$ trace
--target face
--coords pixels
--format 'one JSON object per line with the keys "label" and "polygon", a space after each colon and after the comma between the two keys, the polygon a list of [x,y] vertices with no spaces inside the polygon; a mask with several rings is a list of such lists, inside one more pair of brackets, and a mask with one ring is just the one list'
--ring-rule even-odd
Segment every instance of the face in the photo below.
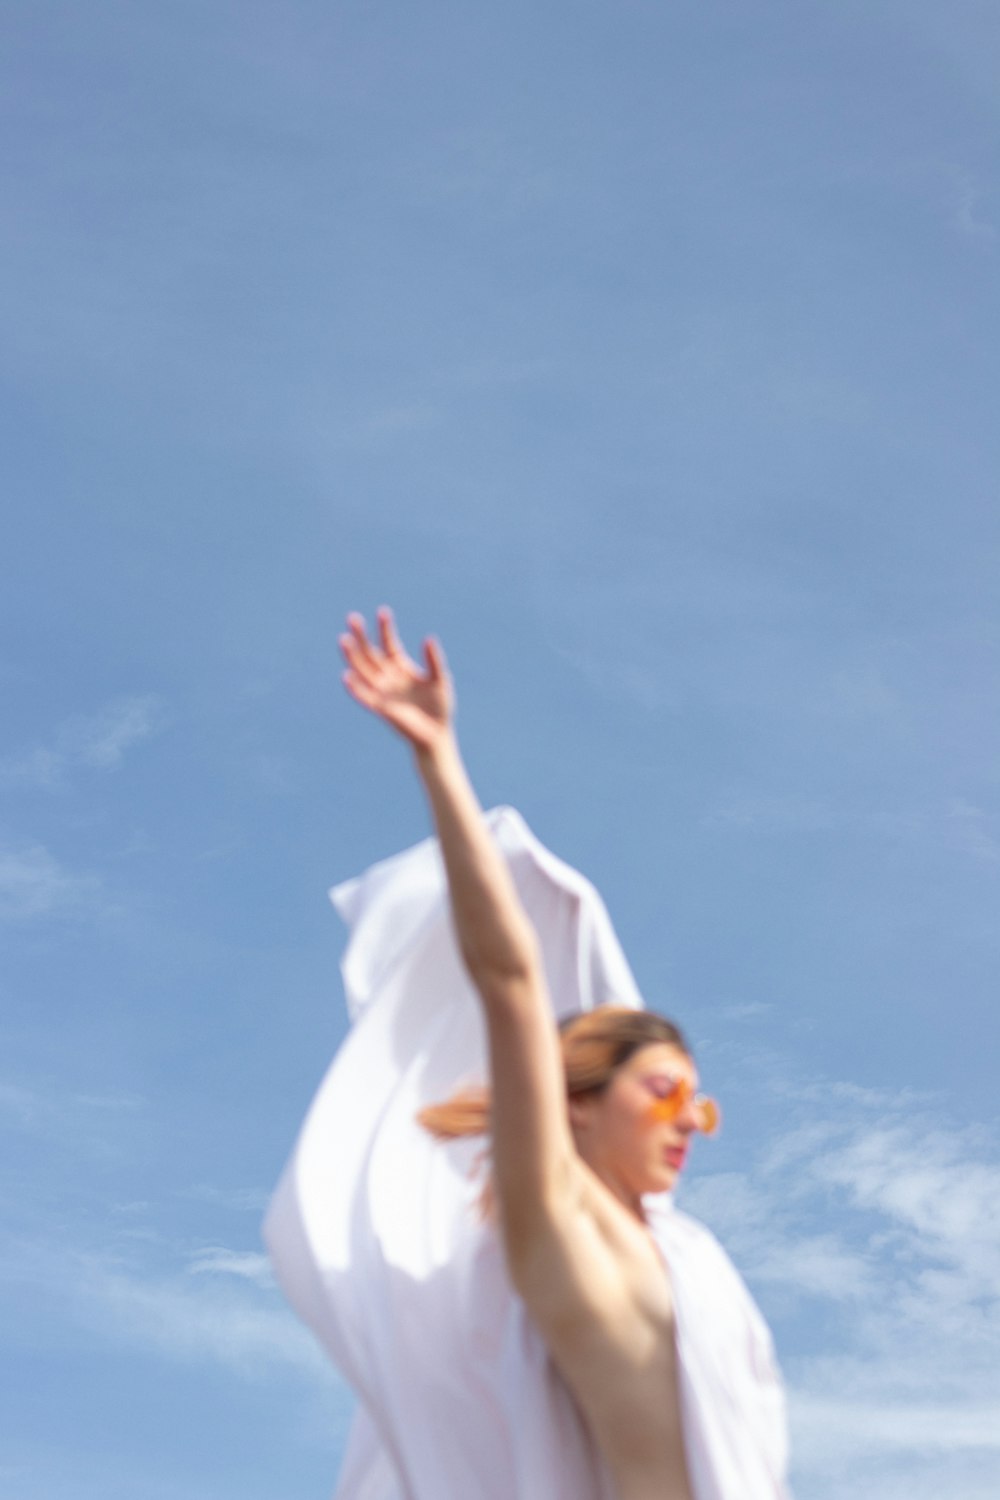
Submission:
{"label": "face", "polygon": [[570,1114],[577,1146],[585,1161],[618,1194],[632,1200],[645,1194],[670,1191],[683,1168],[692,1134],[704,1124],[703,1110],[695,1098],[699,1078],[693,1062],[682,1050],[668,1044],[652,1044],[637,1051],[617,1070],[607,1088],[599,1096],[571,1101]]}

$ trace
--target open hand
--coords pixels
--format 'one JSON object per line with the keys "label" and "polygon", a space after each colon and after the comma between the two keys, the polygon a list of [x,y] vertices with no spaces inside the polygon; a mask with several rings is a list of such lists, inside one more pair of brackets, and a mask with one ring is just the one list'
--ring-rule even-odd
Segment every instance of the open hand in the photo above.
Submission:
{"label": "open hand", "polygon": [[454,707],[453,692],[444,657],[439,645],[429,637],[424,643],[425,671],[409,658],[397,635],[391,610],[384,607],[377,611],[379,646],[369,639],[363,618],[357,614],[348,615],[347,622],[350,633],[341,636],[339,643],[349,668],[342,676],[346,688],[356,700],[394,728],[418,750],[430,750],[444,741],[449,734]]}

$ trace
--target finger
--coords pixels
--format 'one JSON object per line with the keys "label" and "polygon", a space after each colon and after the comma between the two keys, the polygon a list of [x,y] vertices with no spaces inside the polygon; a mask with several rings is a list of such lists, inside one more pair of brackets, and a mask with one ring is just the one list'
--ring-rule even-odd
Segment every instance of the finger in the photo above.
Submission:
{"label": "finger", "polygon": [[448,675],[448,669],[443,650],[438,642],[433,638],[429,637],[424,642],[423,649],[429,677],[432,682],[439,683],[446,682]]}
{"label": "finger", "polygon": [[344,657],[352,671],[371,688],[376,688],[380,669],[378,662],[374,664],[364,654],[355,637],[346,634],[339,637],[339,644]]}
{"label": "finger", "polygon": [[378,623],[382,647],[387,657],[405,657],[405,650],[396,630],[393,612],[388,606],[382,606],[377,613]]}
{"label": "finger", "polygon": [[350,670],[342,674],[342,681],[349,694],[358,702],[371,711],[378,712],[379,696],[356,672]]}
{"label": "finger", "polygon": [[364,619],[359,613],[350,613],[347,618],[347,623],[362,656],[373,666],[377,666],[381,660],[381,655],[369,640]]}
{"label": "finger", "polygon": [[347,623],[360,656],[374,666],[380,661],[381,655],[369,639],[364,617],[357,613],[350,613],[347,618]]}

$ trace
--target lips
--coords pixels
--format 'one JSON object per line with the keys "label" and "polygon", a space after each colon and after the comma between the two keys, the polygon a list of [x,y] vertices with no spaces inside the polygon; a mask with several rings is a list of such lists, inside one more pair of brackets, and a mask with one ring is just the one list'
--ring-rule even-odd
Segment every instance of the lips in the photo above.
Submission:
{"label": "lips", "polygon": [[686,1148],[682,1147],[667,1147],[663,1153],[664,1159],[670,1167],[678,1171],[682,1169],[686,1160],[687,1152]]}

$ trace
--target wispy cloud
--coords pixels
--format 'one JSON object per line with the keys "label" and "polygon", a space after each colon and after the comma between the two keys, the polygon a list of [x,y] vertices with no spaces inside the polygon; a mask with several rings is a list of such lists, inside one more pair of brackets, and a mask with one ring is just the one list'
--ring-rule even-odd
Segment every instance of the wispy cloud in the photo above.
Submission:
{"label": "wispy cloud", "polygon": [[983,809],[960,798],[952,799],[947,810],[947,833],[950,841],[956,848],[990,864],[1000,864],[1000,828],[996,819]]}
{"label": "wispy cloud", "polygon": [[170,1272],[153,1271],[113,1250],[93,1251],[46,1241],[9,1239],[0,1246],[0,1272],[8,1286],[29,1288],[34,1302],[56,1303],[75,1325],[98,1337],[152,1356],[194,1363],[218,1364],[244,1378],[261,1381],[277,1373],[294,1373],[329,1386],[336,1381],[331,1367],[314,1340],[285,1307],[260,1274],[263,1256],[216,1247],[195,1255],[187,1266]]}
{"label": "wispy cloud", "polygon": [[702,826],[723,831],[802,835],[860,834],[953,850],[985,864],[1000,865],[1000,822],[990,811],[959,796],[930,805],[862,807],[817,796],[740,791],[731,793],[703,815]]}
{"label": "wispy cloud", "polygon": [[[982,1131],[962,1130],[942,1117],[939,1101],[828,1082],[798,1091],[798,1121],[769,1149],[753,1173],[725,1173],[691,1182],[683,1204],[715,1227],[777,1321],[824,1330],[787,1360],[798,1472],[803,1488],[817,1500],[830,1500],[851,1490],[882,1500],[904,1493],[936,1456],[948,1460],[951,1492],[978,1495],[977,1477],[984,1455],[1000,1453],[1000,1215],[1000,1150]],[[835,1314],[802,1320],[801,1309],[811,1302]],[[781,1088],[791,1107],[796,1092]]]}
{"label": "wispy cloud", "polygon": [[224,1188],[209,1184],[197,1184],[185,1190],[182,1196],[216,1205],[220,1207],[238,1212],[263,1213],[269,1200],[269,1193],[263,1189],[249,1188]]}
{"label": "wispy cloud", "polygon": [[722,1008],[721,1015],[725,1020],[738,1022],[743,1021],[756,1020],[773,1011],[773,1005],[767,1002],[758,1001],[730,1004]]}
{"label": "wispy cloud", "polygon": [[46,1141],[75,1149],[102,1150],[121,1137],[123,1118],[133,1125],[146,1102],[138,1094],[93,1095],[68,1091],[63,1087],[54,1085],[50,1088],[30,1087],[13,1081],[0,1081],[0,1116],[8,1126]]}
{"label": "wispy cloud", "polygon": [[62,786],[72,770],[82,767],[111,772],[121,767],[127,750],[160,732],[166,721],[162,702],[155,694],[117,698],[93,715],[71,717],[58,728],[51,742],[28,747],[0,759],[0,783],[21,784],[50,789]]}
{"label": "wispy cloud", "polygon": [[187,1269],[190,1274],[211,1274],[232,1276],[248,1280],[259,1286],[270,1288],[275,1284],[267,1256],[259,1252],[237,1251],[217,1246],[210,1246],[199,1250],[190,1258]]}
{"label": "wispy cloud", "polygon": [[102,770],[117,769],[121,764],[126,750],[156,733],[164,723],[161,701],[153,695],[118,699],[94,716],[71,721],[62,733],[69,754],[75,753],[83,763]]}
{"label": "wispy cloud", "polygon": [[676,691],[652,670],[632,661],[623,663],[602,661],[595,653],[564,647],[550,638],[548,644],[554,655],[578,673],[595,690],[603,697],[619,701],[628,701],[648,713],[676,711],[681,701]]}
{"label": "wispy cloud", "polygon": [[962,236],[973,241],[991,245],[996,241],[997,229],[987,216],[988,195],[972,173],[966,167],[952,166],[946,170],[946,180],[949,186],[949,205],[955,227]]}
{"label": "wispy cloud", "polygon": [[785,795],[781,796],[746,794],[733,795],[707,813],[703,821],[709,827],[812,833],[827,832],[837,827],[843,818],[824,799]]}
{"label": "wispy cloud", "polygon": [[95,876],[74,874],[61,865],[45,847],[36,842],[18,847],[0,847],[0,922],[23,923],[51,917],[70,918],[88,914],[103,903],[101,882]]}
{"label": "wispy cloud", "polygon": [[207,1277],[190,1280],[145,1277],[94,1259],[80,1266],[81,1280],[74,1299],[79,1317],[114,1339],[138,1346],[147,1352],[195,1362],[208,1361],[222,1365],[247,1378],[261,1378],[281,1367],[317,1379],[332,1379],[332,1371],[312,1337],[276,1299],[264,1302],[259,1285],[244,1277]]}
{"label": "wispy cloud", "polygon": [[822,678],[816,685],[811,698],[811,708],[824,719],[902,726],[907,722],[908,710],[904,698],[876,664],[862,661],[848,668],[841,668]]}
{"label": "wispy cloud", "polygon": [[322,452],[336,452],[342,450],[380,450],[418,438],[440,426],[444,418],[442,408],[420,398],[408,399],[404,396],[400,400],[379,405],[360,406],[354,411],[340,412],[338,420],[332,423],[324,400],[314,412],[306,402],[305,410],[298,414],[297,420],[312,433]]}

